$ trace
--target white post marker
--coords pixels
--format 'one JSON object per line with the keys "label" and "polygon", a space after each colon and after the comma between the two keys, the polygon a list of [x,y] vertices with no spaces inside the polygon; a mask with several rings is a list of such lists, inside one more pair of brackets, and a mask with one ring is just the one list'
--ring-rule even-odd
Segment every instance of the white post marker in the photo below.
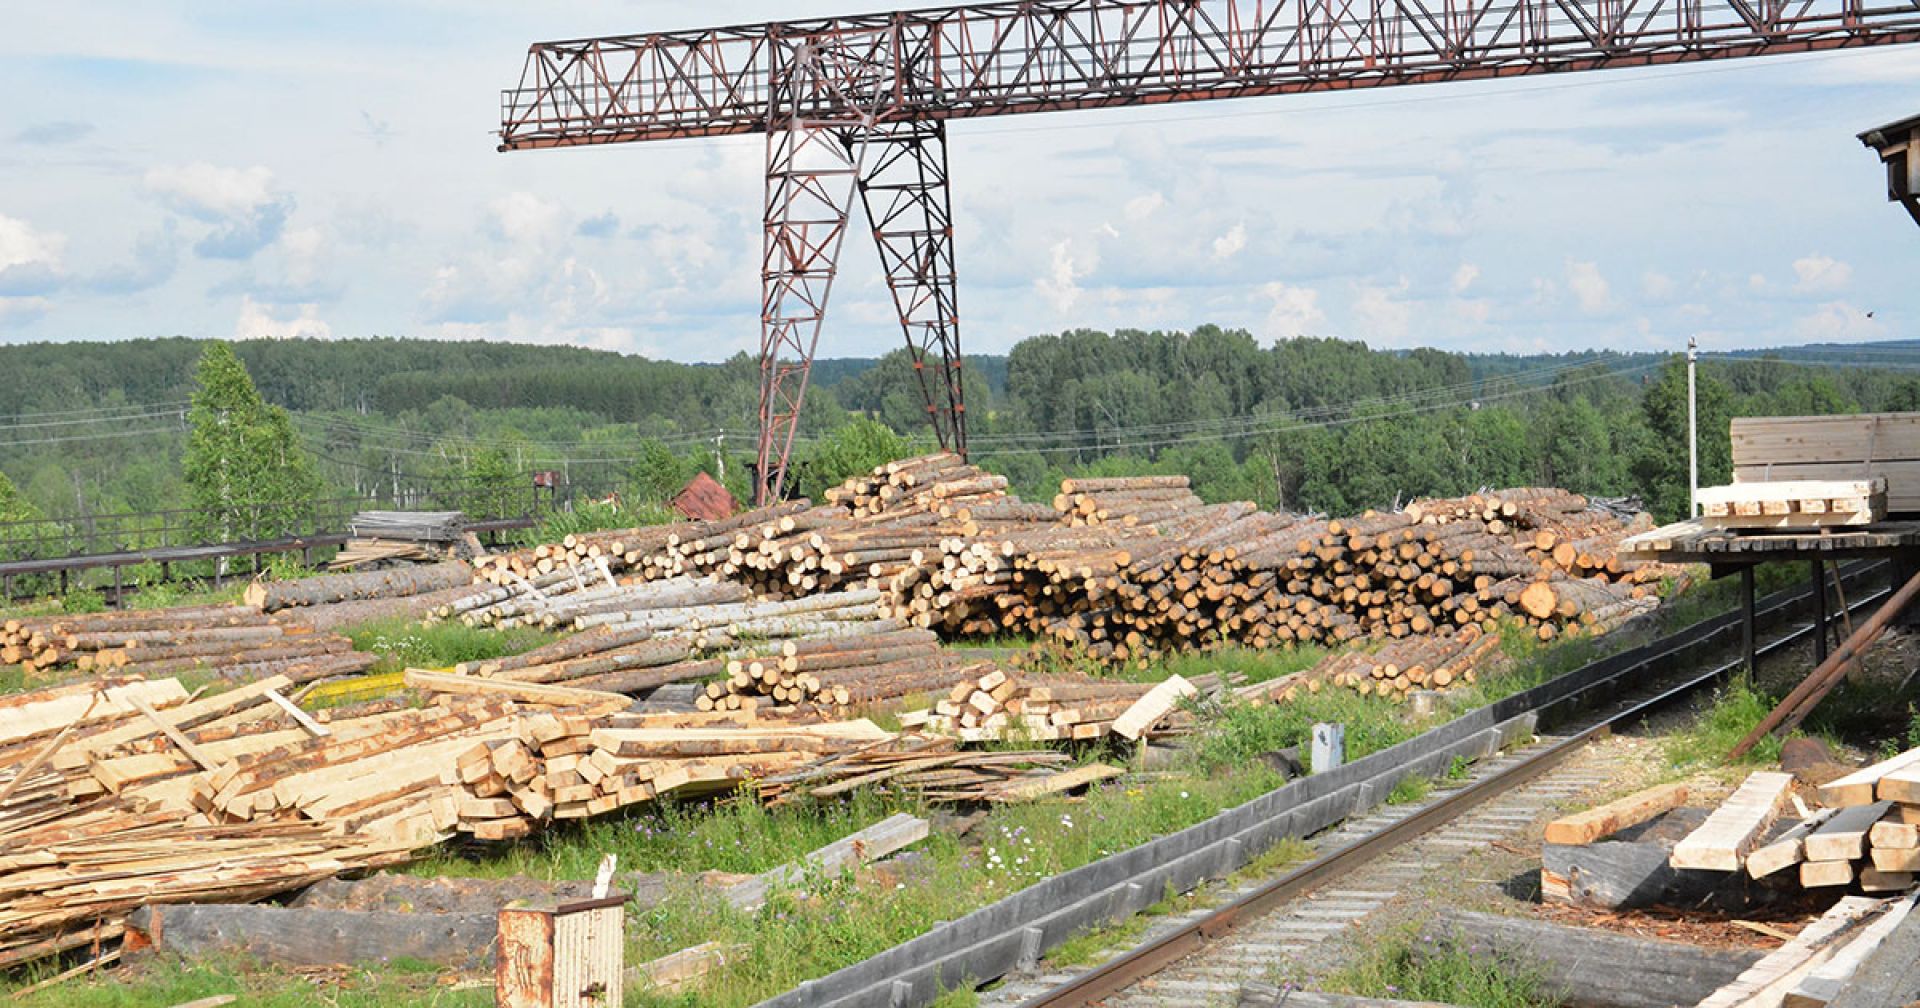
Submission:
{"label": "white post marker", "polygon": [[1310,773],[1315,774],[1324,773],[1343,765],[1345,761],[1345,729],[1343,724],[1329,723],[1315,723],[1312,727],[1310,758]]}
{"label": "white post marker", "polygon": [[1697,354],[1697,338],[1690,336],[1688,341],[1687,358],[1687,395],[1689,470],[1689,519],[1699,516],[1698,493],[1699,487],[1697,435],[1696,382]]}

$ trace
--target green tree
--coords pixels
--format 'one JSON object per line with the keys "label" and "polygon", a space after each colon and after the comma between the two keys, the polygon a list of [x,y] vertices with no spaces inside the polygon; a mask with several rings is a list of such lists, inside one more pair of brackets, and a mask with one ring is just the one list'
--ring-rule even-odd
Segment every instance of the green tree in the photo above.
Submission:
{"label": "green tree", "polygon": [[[1657,380],[1644,392],[1641,407],[1651,434],[1632,463],[1634,479],[1649,510],[1662,521],[1674,521],[1687,517],[1689,495],[1686,369],[1684,360],[1677,357],[1664,366]],[[1697,415],[1700,485],[1707,486],[1724,485],[1732,480],[1730,422],[1735,410],[1734,393],[1713,375],[1711,367],[1701,367],[1697,375]]]}
{"label": "green tree", "polygon": [[637,497],[636,503],[664,503],[672,499],[692,477],[696,469],[656,439],[646,439],[640,442],[637,458],[628,466],[627,475]]}
{"label": "green tree", "polygon": [[182,464],[201,532],[226,540],[287,535],[297,531],[322,487],[312,463],[300,445],[287,412],[264,402],[239,358],[227,343],[209,343],[198,364],[188,419],[190,435]]}

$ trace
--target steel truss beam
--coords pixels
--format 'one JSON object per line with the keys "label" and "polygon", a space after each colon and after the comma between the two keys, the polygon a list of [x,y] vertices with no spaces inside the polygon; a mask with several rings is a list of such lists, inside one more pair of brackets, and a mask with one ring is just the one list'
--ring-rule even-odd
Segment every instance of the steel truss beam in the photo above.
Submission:
{"label": "steel truss beam", "polygon": [[930,422],[942,449],[967,454],[953,223],[950,198],[945,124],[937,120],[890,123],[869,132],[864,140],[871,148],[859,189],[895,303]]}
{"label": "steel truss beam", "polygon": [[1920,0],[999,0],[987,3],[860,16],[540,43],[531,47],[519,86],[502,94],[501,151],[766,132],[768,136],[758,500],[779,495],[854,193],[866,206],[931,417],[944,446],[965,451],[965,431],[944,120],[1658,65],[1920,41]]}

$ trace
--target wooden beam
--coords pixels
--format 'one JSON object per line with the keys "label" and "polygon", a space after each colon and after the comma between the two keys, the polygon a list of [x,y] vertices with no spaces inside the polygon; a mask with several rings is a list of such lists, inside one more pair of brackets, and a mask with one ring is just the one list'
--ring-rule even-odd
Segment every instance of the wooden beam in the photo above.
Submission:
{"label": "wooden beam", "polygon": [[1197,689],[1185,679],[1176,674],[1157,684],[1113,720],[1112,732],[1130,740],[1137,740],[1154,723],[1174,709],[1179,699],[1197,693]]}
{"label": "wooden beam", "polygon": [[1789,990],[1838,951],[1850,935],[1856,934],[1888,901],[1846,896],[1791,941],[1770,952],[1734,980],[1698,1003],[1698,1008],[1756,1008],[1761,1005],[1779,1005]]}
{"label": "wooden beam", "polygon": [[930,828],[928,821],[903,813],[897,813],[882,821],[807,854],[801,861],[781,866],[730,887],[725,892],[725,898],[737,908],[750,912],[762,906],[776,888],[799,887],[810,876],[831,877],[858,865],[890,855],[926,837]]}
{"label": "wooden beam", "polygon": [[1743,859],[1778,814],[1792,788],[1794,779],[1791,774],[1761,771],[1753,774],[1696,830],[1677,844],[1670,861],[1674,868],[1737,871],[1742,867]]}
{"label": "wooden beam", "polygon": [[1555,820],[1546,826],[1545,842],[1560,844],[1587,844],[1648,820],[1685,803],[1689,788],[1683,783],[1669,783],[1644,790],[1591,809]]}

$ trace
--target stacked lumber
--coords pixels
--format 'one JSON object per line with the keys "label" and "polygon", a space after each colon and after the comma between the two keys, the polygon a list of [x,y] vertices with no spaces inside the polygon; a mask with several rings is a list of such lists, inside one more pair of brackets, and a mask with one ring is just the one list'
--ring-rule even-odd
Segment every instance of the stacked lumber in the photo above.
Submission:
{"label": "stacked lumber", "polygon": [[960,456],[950,453],[937,453],[890,462],[875,468],[871,473],[850,479],[823,494],[828,504],[844,507],[856,518],[882,515],[896,518],[912,514],[934,515],[960,508],[990,503],[1006,497],[1007,479],[966,463]]}
{"label": "stacked lumber", "polygon": [[[1727,872],[1743,871],[1752,878],[1784,881],[1809,890],[1853,886],[1867,892],[1892,892],[1913,889],[1920,866],[1920,748],[1845,775],[1818,789],[1819,807],[1809,807],[1793,795],[1791,774],[1756,772],[1710,814],[1705,823],[1675,846],[1671,866]],[[1785,815],[1790,801],[1800,814]]]}
{"label": "stacked lumber", "polygon": [[1920,413],[1884,413],[1793,417],[1736,417],[1730,422],[1735,484],[1776,481],[1885,479],[1887,512],[1897,514],[1920,511]]}
{"label": "stacked lumber", "polygon": [[1731,485],[1701,488],[1696,495],[1702,508],[1701,525],[1707,528],[1762,529],[1802,529],[1870,525],[1884,519],[1887,512],[1887,481],[1883,475],[1865,479],[1789,480],[1735,483]]}
{"label": "stacked lumber", "polygon": [[444,553],[440,550],[417,542],[367,538],[354,538],[348,540],[326,565],[329,571],[350,572],[375,565],[428,563],[443,559]]}
{"label": "stacked lumber", "polygon": [[108,612],[8,621],[0,630],[0,662],[20,664],[31,677],[110,672],[120,675],[162,676],[200,670],[233,681],[280,673],[301,683],[360,671],[373,664],[374,657],[355,653],[347,637],[282,624],[247,606],[198,606],[169,609]]}
{"label": "stacked lumber", "polygon": [[348,532],[351,536],[377,540],[450,543],[460,539],[466,531],[466,518],[462,512],[378,511],[364,511],[356,514],[349,522]]}

